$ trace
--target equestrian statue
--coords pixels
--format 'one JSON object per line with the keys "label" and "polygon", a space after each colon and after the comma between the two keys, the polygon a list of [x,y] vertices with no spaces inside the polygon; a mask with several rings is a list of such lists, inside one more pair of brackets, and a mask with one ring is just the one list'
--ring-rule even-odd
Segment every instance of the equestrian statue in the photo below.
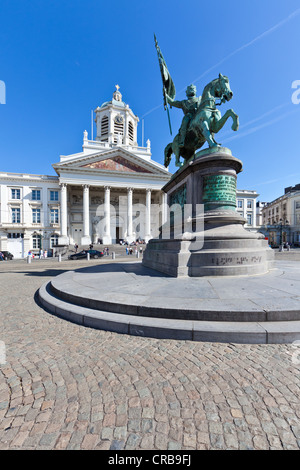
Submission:
{"label": "equestrian statue", "polygon": [[[209,148],[217,148],[222,146],[215,141],[214,135],[220,131],[230,116],[233,120],[232,129],[237,132],[239,125],[238,115],[231,109],[227,110],[223,117],[217,107],[223,103],[231,101],[233,94],[230,88],[228,77],[221,74],[215,79],[206,85],[201,96],[197,97],[197,91],[195,85],[189,85],[186,90],[187,99],[180,101],[175,101],[175,88],[155,36],[155,44],[157,52],[163,84],[164,107],[167,108],[170,131],[172,135],[172,131],[168,106],[182,109],[184,116],[178,133],[175,137],[173,141],[166,146],[164,164],[166,168],[170,165],[172,153],[175,155],[175,164],[178,168],[182,166],[195,156],[195,151],[200,149],[207,141]],[[184,162],[180,161],[180,157],[184,158]],[[217,104],[216,100],[220,100]]]}

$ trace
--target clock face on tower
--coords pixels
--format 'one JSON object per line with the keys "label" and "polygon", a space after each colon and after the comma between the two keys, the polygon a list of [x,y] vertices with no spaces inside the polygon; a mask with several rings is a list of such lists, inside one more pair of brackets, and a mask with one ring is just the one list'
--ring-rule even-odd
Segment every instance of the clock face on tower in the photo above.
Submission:
{"label": "clock face on tower", "polygon": [[123,123],[123,117],[121,115],[117,115],[119,116],[116,116],[115,121],[116,123],[121,124]]}

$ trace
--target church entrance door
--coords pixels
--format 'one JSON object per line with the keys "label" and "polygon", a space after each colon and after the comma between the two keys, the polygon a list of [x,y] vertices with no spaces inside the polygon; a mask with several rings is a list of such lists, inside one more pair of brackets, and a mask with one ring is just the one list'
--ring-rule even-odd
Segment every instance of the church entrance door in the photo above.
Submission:
{"label": "church entrance door", "polygon": [[76,242],[79,246],[81,243],[81,238],[83,233],[82,230],[82,226],[81,224],[77,224],[72,226],[72,236],[74,245]]}
{"label": "church entrance door", "polygon": [[120,243],[120,240],[122,240],[124,236],[123,229],[123,220],[120,216],[116,216],[111,218],[111,232],[113,243]]}

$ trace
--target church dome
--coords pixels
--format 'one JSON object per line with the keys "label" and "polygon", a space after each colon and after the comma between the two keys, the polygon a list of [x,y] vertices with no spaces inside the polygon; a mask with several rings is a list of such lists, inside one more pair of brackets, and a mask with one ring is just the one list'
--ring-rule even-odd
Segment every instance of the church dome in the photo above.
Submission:
{"label": "church dome", "polygon": [[113,96],[112,100],[104,102],[100,107],[101,108],[99,109],[104,108],[110,104],[111,104],[118,107],[125,108],[127,104],[122,101],[122,95],[119,91],[119,87],[120,86],[116,85],[116,90],[113,94]]}

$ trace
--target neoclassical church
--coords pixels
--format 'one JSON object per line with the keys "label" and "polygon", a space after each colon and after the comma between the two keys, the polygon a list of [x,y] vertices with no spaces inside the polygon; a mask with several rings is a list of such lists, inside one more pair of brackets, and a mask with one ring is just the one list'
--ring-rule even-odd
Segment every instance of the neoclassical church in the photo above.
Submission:
{"label": "neoclassical church", "polygon": [[141,239],[147,241],[156,235],[160,224],[165,221],[165,196],[161,189],[172,175],[165,167],[152,159],[150,142],[148,139],[146,147],[138,146],[137,137],[138,118],[123,100],[118,85],[111,99],[94,110],[97,134],[95,139],[89,140],[87,130],[83,134],[82,152],[60,156],[59,162],[52,164],[57,176],[0,172],[0,251],[6,250],[12,252],[16,258],[25,257],[29,251],[48,250],[58,245],[100,243],[107,244],[118,243],[122,240],[130,242]]}

